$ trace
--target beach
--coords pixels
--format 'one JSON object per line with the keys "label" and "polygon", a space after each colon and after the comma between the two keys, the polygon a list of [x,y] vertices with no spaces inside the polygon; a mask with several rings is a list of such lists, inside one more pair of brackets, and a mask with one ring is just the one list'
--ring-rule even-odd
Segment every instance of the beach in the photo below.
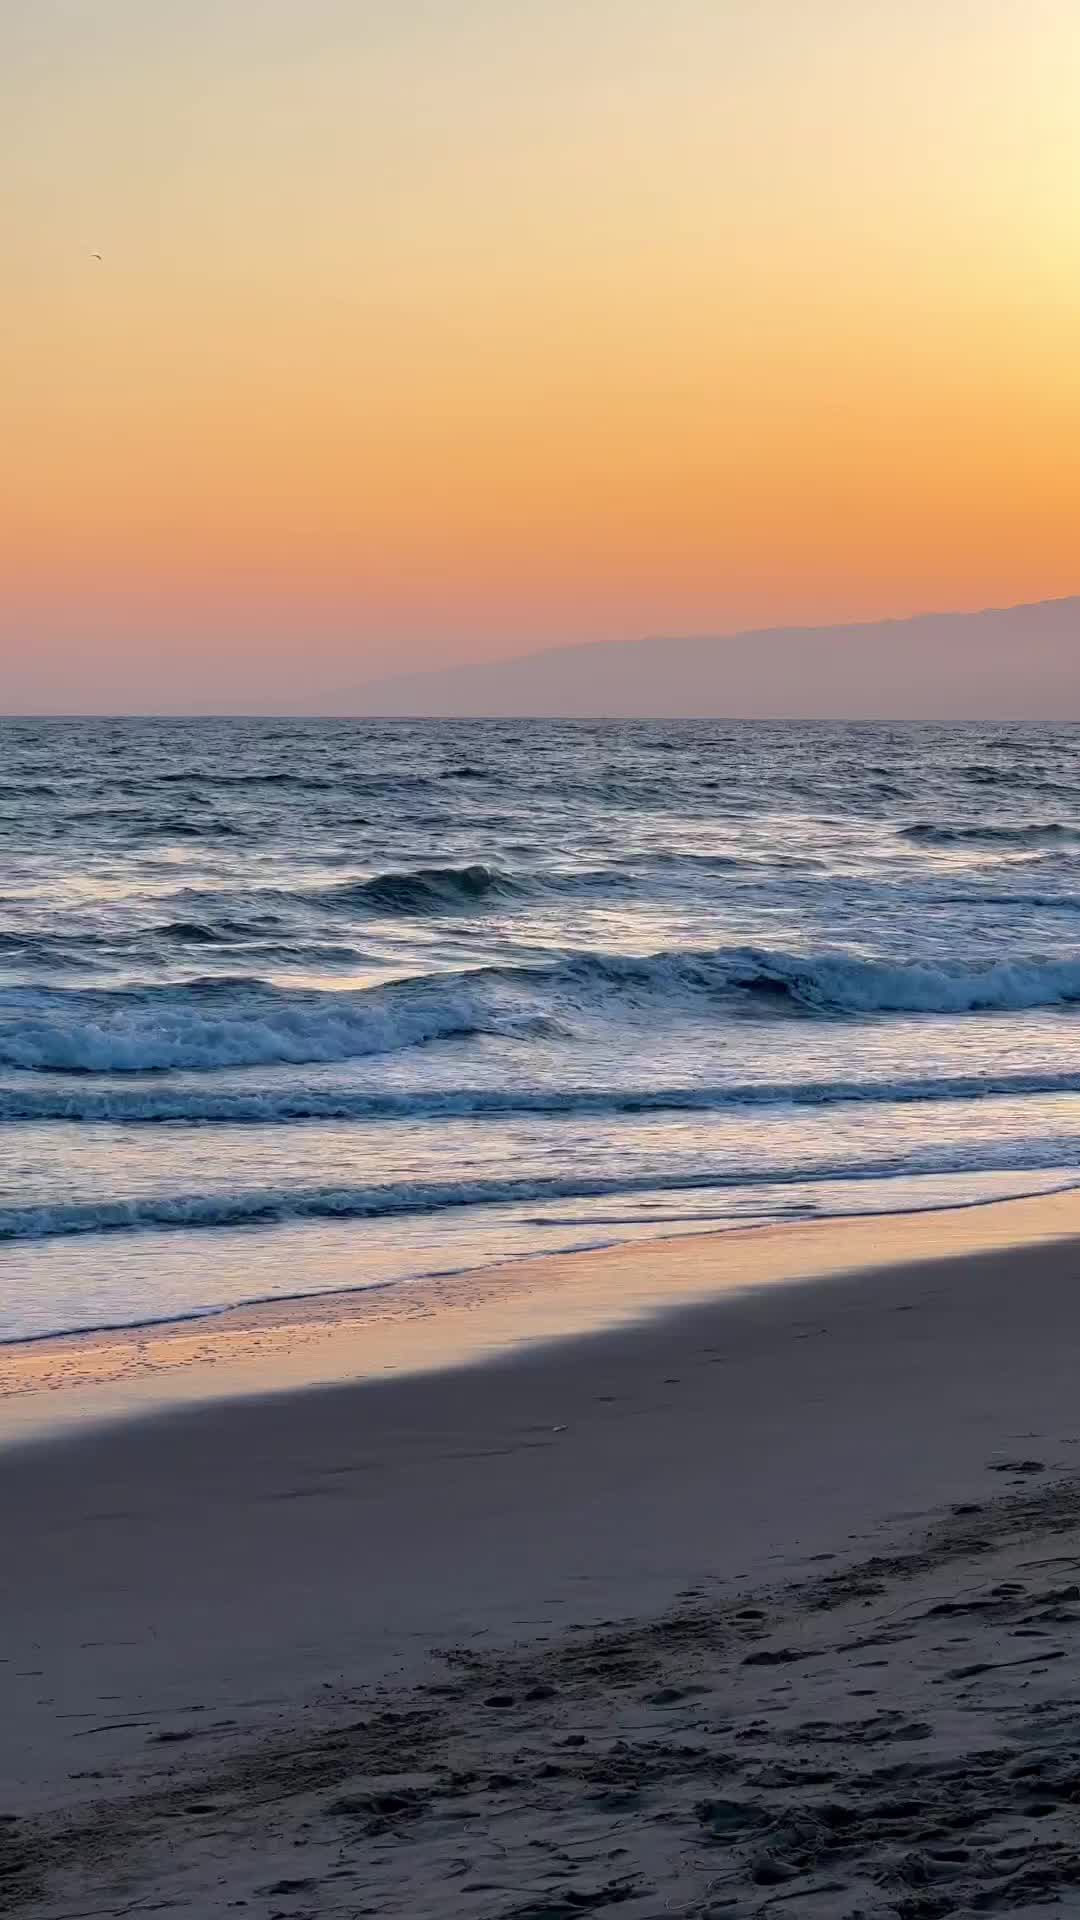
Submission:
{"label": "beach", "polygon": [[538,1920],[619,1906],[626,1915],[788,1912],[922,1916],[1067,1903],[1080,1870],[1075,1698],[1080,1688],[1080,1291],[1080,1199],[1064,1195],[936,1214],[767,1228],[517,1263],[431,1308],[379,1315],[337,1300],[141,1334],[6,1348],[0,1461],[2,1766],[0,1908],[58,1916],[135,1912],[455,1915]]}

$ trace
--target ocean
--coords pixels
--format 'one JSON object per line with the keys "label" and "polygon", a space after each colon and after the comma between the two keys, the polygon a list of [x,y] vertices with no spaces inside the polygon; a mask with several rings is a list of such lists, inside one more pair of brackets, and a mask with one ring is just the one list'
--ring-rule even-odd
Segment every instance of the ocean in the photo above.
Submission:
{"label": "ocean", "polygon": [[409,1282],[519,1255],[815,1217],[969,1204],[1080,1183],[1080,731],[1067,727],[650,722],[159,720],[0,721],[0,1340],[209,1314],[239,1302]]}

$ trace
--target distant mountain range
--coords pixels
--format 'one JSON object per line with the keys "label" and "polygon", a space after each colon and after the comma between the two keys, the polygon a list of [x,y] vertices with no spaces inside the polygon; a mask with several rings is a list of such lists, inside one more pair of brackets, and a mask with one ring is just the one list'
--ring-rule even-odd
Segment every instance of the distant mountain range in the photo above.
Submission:
{"label": "distant mountain range", "polygon": [[979,719],[1080,719],[1080,596],[1007,608],[838,626],[766,629],[712,637],[674,637],[555,648],[503,661],[394,676],[360,689],[357,706],[370,715],[490,716]]}

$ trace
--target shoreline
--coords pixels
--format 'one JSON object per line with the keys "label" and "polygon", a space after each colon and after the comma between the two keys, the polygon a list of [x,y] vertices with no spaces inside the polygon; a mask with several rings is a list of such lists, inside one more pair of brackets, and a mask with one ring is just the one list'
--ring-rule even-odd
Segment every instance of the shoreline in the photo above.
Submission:
{"label": "shoreline", "polygon": [[467,1282],[507,1268],[614,1252],[625,1248],[663,1246],[672,1241],[698,1240],[723,1234],[743,1235],[785,1228],[836,1226],[855,1221],[891,1221],[916,1219],[925,1214],[956,1213],[1080,1193],[1080,1178],[1063,1178],[1064,1168],[1026,1170],[1044,1175],[1052,1184],[1015,1192],[989,1193],[966,1199],[947,1198],[916,1205],[847,1210],[823,1214],[807,1213],[716,1225],[712,1222],[674,1226],[669,1230],[612,1237],[565,1248],[539,1248],[452,1267],[428,1269],[376,1281],[342,1286],[314,1286],[287,1293],[271,1293],[132,1320],[103,1321],[32,1332],[0,1334],[0,1356],[8,1349],[170,1333],[209,1321],[267,1311],[286,1314],[338,1300],[347,1305],[356,1295],[381,1300],[401,1289],[418,1290],[461,1279]]}
{"label": "shoreline", "polygon": [[697,1232],[524,1257],[412,1281],[282,1297],[183,1317],[0,1342],[0,1451],[15,1442],[54,1439],[75,1430],[168,1414],[187,1408],[461,1369],[658,1320],[687,1308],[722,1303],[774,1287],[826,1288],[835,1281],[930,1262],[954,1260],[1080,1238],[1080,1189],[1069,1186],[1019,1198],[983,1200],[910,1212],[874,1213]]}

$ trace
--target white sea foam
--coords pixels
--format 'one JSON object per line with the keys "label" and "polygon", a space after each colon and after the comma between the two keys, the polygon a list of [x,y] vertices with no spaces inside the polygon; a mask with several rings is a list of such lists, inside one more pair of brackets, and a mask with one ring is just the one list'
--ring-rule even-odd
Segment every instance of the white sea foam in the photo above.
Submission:
{"label": "white sea foam", "polygon": [[0,1065],[17,1070],[90,1074],[126,1074],[178,1070],[211,1072],[227,1068],[342,1061],[398,1051],[455,1035],[515,1031],[514,1013],[485,1007],[465,976],[442,982],[397,983],[359,993],[252,992],[246,983],[230,996],[220,989],[211,1000],[201,992],[172,989],[118,995],[56,991],[31,996],[25,1007],[10,994],[0,1005]]}

